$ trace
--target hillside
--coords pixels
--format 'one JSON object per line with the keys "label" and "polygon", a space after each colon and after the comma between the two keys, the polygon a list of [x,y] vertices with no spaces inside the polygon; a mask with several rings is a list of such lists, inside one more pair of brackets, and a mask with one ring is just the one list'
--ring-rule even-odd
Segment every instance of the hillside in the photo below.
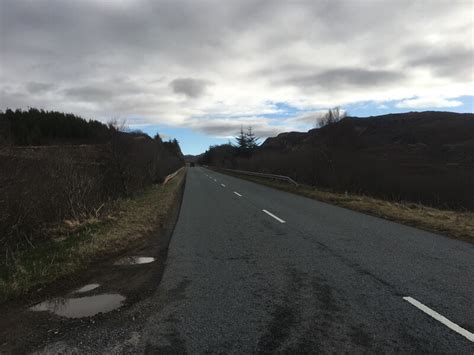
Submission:
{"label": "hillside", "polygon": [[282,133],[276,137],[269,138],[247,159],[236,157],[231,160],[227,159],[225,165],[246,170],[265,172],[287,175],[302,183],[336,190],[368,194],[394,200],[405,200],[443,207],[474,209],[474,185],[474,115],[445,112],[413,112],[402,114],[393,114],[366,118],[348,117],[337,123],[303,133],[299,132]]}
{"label": "hillside", "polygon": [[365,118],[349,117],[334,125],[312,130],[306,133],[298,132],[283,133],[274,138],[269,138],[261,145],[261,149],[272,148],[291,148],[305,145],[316,139],[325,139],[336,134],[342,144],[353,143],[360,147],[359,145],[377,147],[391,145],[400,145],[421,144],[429,146],[454,145],[461,143],[473,146],[474,114],[462,114],[447,112],[413,112],[402,114],[392,114]]}

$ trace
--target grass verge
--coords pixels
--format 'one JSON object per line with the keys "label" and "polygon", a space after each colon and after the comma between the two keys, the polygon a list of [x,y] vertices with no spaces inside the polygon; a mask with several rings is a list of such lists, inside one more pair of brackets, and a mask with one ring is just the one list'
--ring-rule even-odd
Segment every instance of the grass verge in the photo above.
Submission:
{"label": "grass verge", "polygon": [[53,235],[51,239],[17,255],[13,264],[0,268],[0,302],[24,295],[33,290],[84,270],[93,263],[99,260],[119,254],[131,246],[142,241],[164,224],[171,215],[172,208],[177,202],[184,182],[185,172],[183,169],[179,174],[165,185],[156,185],[149,188],[142,193],[134,197],[115,201],[108,214],[102,218],[84,221],[80,224],[66,221],[64,225],[52,230]]}
{"label": "grass verge", "polygon": [[474,243],[474,212],[461,212],[449,210],[443,210],[409,202],[393,202],[362,195],[344,194],[331,192],[322,190],[308,186],[294,186],[282,182],[225,171],[217,169],[219,172],[254,182],[274,188],[301,195],[306,197],[340,206],[356,211],[361,212],[414,227],[471,243]]}

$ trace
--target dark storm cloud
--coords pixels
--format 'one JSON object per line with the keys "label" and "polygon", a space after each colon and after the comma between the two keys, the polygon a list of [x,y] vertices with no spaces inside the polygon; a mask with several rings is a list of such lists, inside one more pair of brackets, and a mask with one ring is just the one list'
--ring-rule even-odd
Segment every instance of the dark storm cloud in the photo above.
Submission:
{"label": "dark storm cloud", "polygon": [[173,91],[178,94],[183,94],[189,98],[196,98],[204,95],[207,87],[213,83],[207,80],[188,78],[179,78],[172,80],[169,84]]}

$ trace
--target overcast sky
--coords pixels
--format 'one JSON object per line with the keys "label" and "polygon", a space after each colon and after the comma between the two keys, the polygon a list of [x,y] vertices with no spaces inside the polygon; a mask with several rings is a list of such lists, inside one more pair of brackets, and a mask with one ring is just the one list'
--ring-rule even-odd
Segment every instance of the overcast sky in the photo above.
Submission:
{"label": "overcast sky", "polygon": [[111,118],[123,118],[133,127],[178,137],[186,152],[199,153],[207,145],[234,135],[241,125],[252,124],[257,134],[263,137],[289,130],[306,130],[314,124],[316,112],[339,104],[351,114],[367,115],[401,111],[433,109],[466,112],[473,112],[474,78],[473,50],[474,44],[474,1],[394,1],[347,0],[275,1],[253,0],[217,1],[71,0],[0,0],[0,109],[35,107],[76,113],[84,117],[106,121]]}

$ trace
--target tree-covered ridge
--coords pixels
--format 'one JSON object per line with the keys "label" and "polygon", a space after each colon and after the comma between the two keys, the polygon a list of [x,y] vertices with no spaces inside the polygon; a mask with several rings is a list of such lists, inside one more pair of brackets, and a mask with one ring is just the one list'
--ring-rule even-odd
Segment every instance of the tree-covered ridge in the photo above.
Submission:
{"label": "tree-covered ridge", "polygon": [[101,143],[108,139],[111,128],[101,122],[94,120],[87,120],[74,114],[51,111],[40,110],[35,108],[30,108],[26,110],[19,109],[15,110],[8,109],[4,112],[0,112],[0,143],[5,143],[17,145],[44,145],[56,143]]}
{"label": "tree-covered ridge", "polygon": [[[126,138],[141,137],[147,139],[152,140],[147,134],[139,130],[131,131],[127,131],[124,124],[112,120],[107,124],[94,120],[87,120],[79,116],[72,114],[50,111],[41,110],[34,108],[29,108],[26,112],[20,109],[14,110],[8,109],[4,112],[0,112],[0,145],[32,146],[58,144],[93,144],[106,143],[112,140],[117,139],[117,135]],[[163,142],[159,134],[156,134],[153,139],[158,145],[162,145],[163,148],[174,156],[182,157],[181,149],[177,140],[175,139]]]}

